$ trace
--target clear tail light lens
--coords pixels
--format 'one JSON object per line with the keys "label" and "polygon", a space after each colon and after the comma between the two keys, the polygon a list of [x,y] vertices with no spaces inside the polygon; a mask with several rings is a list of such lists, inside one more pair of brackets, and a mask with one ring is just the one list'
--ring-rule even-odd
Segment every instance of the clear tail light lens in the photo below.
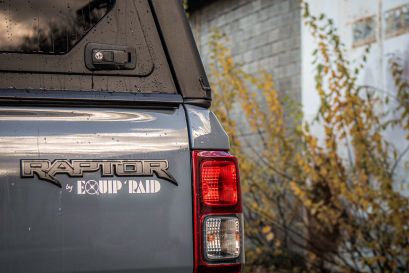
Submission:
{"label": "clear tail light lens", "polygon": [[240,223],[238,217],[216,217],[210,216],[205,219],[204,223],[205,245],[205,251],[206,259],[212,261],[232,259],[237,259],[240,255],[241,236],[240,231]]}

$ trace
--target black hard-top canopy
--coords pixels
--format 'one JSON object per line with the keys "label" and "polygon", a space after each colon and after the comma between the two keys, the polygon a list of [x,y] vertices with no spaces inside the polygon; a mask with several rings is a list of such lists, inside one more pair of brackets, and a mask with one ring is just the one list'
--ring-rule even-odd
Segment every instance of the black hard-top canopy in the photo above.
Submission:
{"label": "black hard-top canopy", "polygon": [[78,92],[87,92],[87,94],[108,92],[113,95],[97,97],[101,100],[108,100],[118,92],[122,101],[125,94],[149,95],[149,100],[153,100],[152,95],[177,95],[182,97],[184,102],[209,107],[211,96],[209,84],[183,7],[180,0],[67,0],[63,1],[47,0],[30,1],[26,0],[0,0],[0,17],[6,17],[0,26],[0,96],[7,93],[10,100],[10,91],[15,90],[16,100],[22,96],[30,96],[30,100],[38,95],[48,99],[47,91],[54,92],[52,96],[53,100],[69,96],[72,101]]}

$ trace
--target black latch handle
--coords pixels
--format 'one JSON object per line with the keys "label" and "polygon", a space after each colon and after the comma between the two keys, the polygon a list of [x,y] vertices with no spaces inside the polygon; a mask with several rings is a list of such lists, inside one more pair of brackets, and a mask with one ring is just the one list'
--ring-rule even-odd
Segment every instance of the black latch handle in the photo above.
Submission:
{"label": "black latch handle", "polygon": [[85,62],[88,69],[93,70],[130,70],[135,69],[136,65],[136,53],[134,48],[123,46],[118,46],[102,44],[90,43],[86,46],[85,53]]}

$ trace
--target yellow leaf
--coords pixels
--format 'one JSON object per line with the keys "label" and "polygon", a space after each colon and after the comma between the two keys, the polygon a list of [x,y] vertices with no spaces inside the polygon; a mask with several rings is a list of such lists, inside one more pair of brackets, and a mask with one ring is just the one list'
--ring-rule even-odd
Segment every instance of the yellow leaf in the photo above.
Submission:
{"label": "yellow leaf", "polygon": [[273,233],[269,233],[266,237],[266,238],[268,241],[272,241],[274,238],[274,234]]}
{"label": "yellow leaf", "polygon": [[266,234],[270,232],[271,231],[271,227],[269,226],[265,226],[264,228],[263,226],[262,233],[265,234]]}

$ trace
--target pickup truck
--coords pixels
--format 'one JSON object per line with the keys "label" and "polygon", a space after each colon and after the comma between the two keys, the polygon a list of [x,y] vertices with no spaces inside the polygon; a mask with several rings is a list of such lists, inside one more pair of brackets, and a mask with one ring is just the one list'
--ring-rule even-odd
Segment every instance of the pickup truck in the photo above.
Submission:
{"label": "pickup truck", "polygon": [[235,157],[229,153],[229,139],[211,109],[211,90],[182,5],[179,0],[0,0],[0,273],[50,272],[55,273],[81,272],[142,273],[242,272],[244,262],[242,206],[238,165]]}

